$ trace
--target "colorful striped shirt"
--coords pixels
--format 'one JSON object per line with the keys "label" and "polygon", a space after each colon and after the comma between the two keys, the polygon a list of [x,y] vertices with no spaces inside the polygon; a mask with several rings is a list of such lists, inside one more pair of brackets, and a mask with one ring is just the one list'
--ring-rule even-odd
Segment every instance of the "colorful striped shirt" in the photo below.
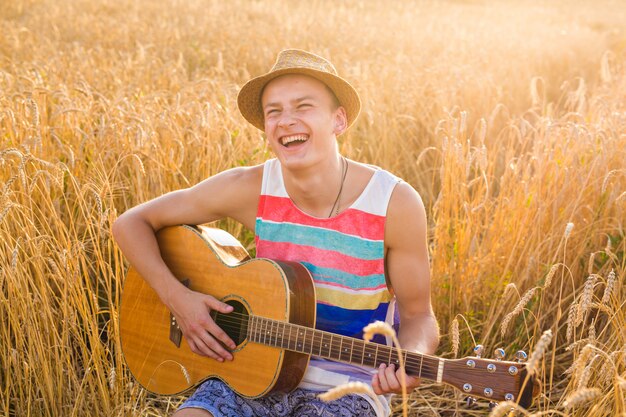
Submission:
{"label": "colorful striped shirt", "polygon": [[[255,232],[256,251],[257,257],[302,262],[310,272],[315,284],[317,296],[316,328],[327,331],[361,339],[364,326],[376,320],[386,321],[392,324],[398,323],[394,302],[385,280],[384,239],[386,213],[392,191],[400,179],[378,167],[363,192],[351,206],[336,216],[328,218],[320,218],[309,215],[298,208],[289,197],[284,186],[281,166],[277,158],[265,162],[260,200],[256,219]],[[370,383],[372,371],[352,365],[341,364],[312,357],[310,367],[315,367],[346,375],[352,380],[360,380]],[[388,343],[380,336],[373,341]]]}

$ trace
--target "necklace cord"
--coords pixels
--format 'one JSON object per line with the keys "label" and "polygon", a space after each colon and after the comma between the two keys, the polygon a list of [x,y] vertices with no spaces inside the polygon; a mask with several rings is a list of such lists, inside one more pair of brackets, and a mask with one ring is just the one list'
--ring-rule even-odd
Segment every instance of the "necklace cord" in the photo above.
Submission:
{"label": "necklace cord", "polygon": [[340,206],[341,205],[337,203],[339,203],[346,177],[348,169],[348,163],[345,157],[342,156],[342,178],[339,191],[335,201],[329,213],[328,217],[329,219],[332,215],[333,217],[333,210],[334,212],[334,216],[338,214]]}

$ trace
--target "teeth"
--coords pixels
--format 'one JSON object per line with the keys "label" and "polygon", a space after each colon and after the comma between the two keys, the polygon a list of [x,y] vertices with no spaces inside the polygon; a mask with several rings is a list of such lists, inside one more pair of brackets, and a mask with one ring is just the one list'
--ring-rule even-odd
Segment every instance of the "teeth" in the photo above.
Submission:
{"label": "teeth", "polygon": [[287,145],[295,141],[305,141],[309,138],[308,137],[307,135],[299,134],[300,135],[295,135],[283,137],[282,139],[282,143],[283,145]]}

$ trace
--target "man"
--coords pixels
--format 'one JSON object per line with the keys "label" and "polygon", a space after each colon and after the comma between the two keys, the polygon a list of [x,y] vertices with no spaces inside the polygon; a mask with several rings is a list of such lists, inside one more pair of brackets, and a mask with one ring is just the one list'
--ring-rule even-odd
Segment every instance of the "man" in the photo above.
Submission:
{"label": "man", "polygon": [[[301,50],[281,51],[271,72],[247,82],[239,93],[238,107],[248,121],[265,132],[268,143],[276,157],[262,165],[228,170],[205,180],[193,187],[173,192],[127,211],[114,224],[113,233],[125,255],[174,314],[192,351],[219,361],[237,359],[227,350],[235,348],[234,342],[210,319],[209,311],[230,312],[228,306],[209,295],[195,292],[182,285],[170,272],[159,255],[154,233],[165,226],[184,224],[203,224],[229,216],[254,231],[258,257],[302,261],[313,276],[318,294],[316,327],[338,333],[358,337],[364,325],[374,320],[400,321],[399,339],[404,349],[433,354],[438,344],[438,327],[430,304],[430,278],[426,238],[426,217],[422,201],[414,188],[386,171],[349,160],[340,155],[336,138],[354,122],[360,110],[360,100],[353,87],[337,75],[334,67],[323,58]],[[303,382],[296,391],[253,400],[240,398],[219,380],[206,381],[177,413],[176,417],[239,415],[376,415],[371,403],[356,395],[350,395],[326,405],[316,398],[316,390],[325,390],[338,383],[356,380],[368,381],[378,395],[401,392],[401,371],[392,364],[370,372],[354,366],[313,358]],[[419,385],[419,379],[407,378],[409,390]]]}

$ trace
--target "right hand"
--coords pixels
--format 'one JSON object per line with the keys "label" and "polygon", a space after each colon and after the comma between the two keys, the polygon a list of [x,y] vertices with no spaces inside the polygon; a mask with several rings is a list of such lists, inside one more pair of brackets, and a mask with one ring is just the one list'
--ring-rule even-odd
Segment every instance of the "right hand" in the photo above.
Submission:
{"label": "right hand", "polygon": [[168,306],[175,318],[191,350],[198,355],[210,357],[220,362],[233,359],[233,355],[225,349],[224,345],[231,349],[237,348],[234,341],[217,325],[210,315],[211,310],[215,310],[222,313],[230,313],[234,309],[229,305],[224,303],[209,295],[197,292],[185,288],[171,296]]}

